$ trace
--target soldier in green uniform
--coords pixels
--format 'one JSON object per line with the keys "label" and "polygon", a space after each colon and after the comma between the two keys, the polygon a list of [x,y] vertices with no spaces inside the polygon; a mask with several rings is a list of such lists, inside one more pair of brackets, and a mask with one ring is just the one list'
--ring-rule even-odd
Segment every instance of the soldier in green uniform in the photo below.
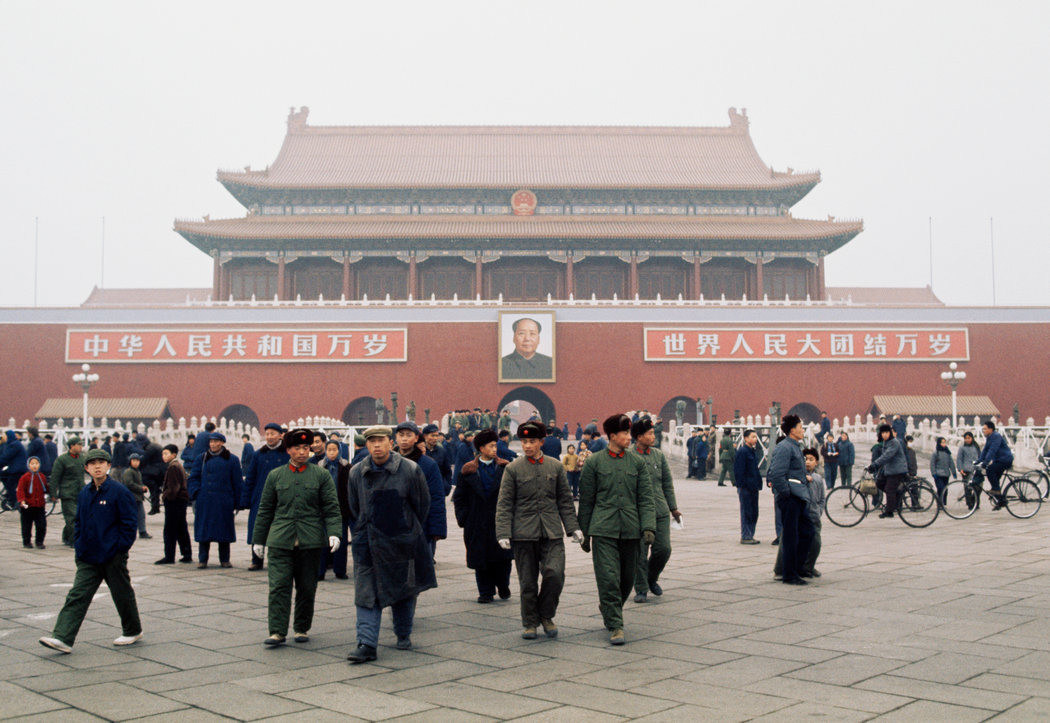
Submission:
{"label": "soldier in green uniform", "polygon": [[649,592],[656,596],[662,595],[662,589],[657,581],[671,555],[670,516],[680,523],[682,516],[677,507],[670,467],[664,455],[654,444],[656,435],[651,419],[645,418],[631,425],[631,436],[635,440],[632,450],[642,458],[648,468],[653,491],[656,526],[654,543],[647,545],[643,540],[640,544],[638,562],[635,575],[635,603],[645,603]]}
{"label": "soldier in green uniform", "polygon": [[63,545],[73,547],[74,522],[76,517],[78,495],[83,488],[85,475],[83,462],[80,458],[83,448],[79,437],[73,436],[67,440],[67,452],[61,455],[55,460],[50,478],[52,490],[61,503],[61,510],[65,523],[62,534]]}
{"label": "soldier in green uniform", "polygon": [[724,482],[728,475],[731,483],[735,486],[734,465],[736,450],[731,431],[727,426],[723,431],[721,439],[719,443],[719,458],[720,470],[718,482],[718,486],[725,486]]}
{"label": "soldier in green uniform", "polygon": [[[524,454],[505,466],[496,507],[495,530],[498,544],[504,549],[513,551],[519,582],[523,630],[522,637],[528,640],[537,638],[536,626],[541,624],[548,639],[556,637],[559,630],[553,620],[564,583],[565,551],[561,532],[579,542],[583,542],[564,468],[558,460],[544,455],[541,448],[547,430],[541,422],[526,422],[518,427],[517,436],[521,441]],[[542,578],[542,585],[537,585],[537,578]]]}
{"label": "soldier in green uniform", "polygon": [[312,622],[318,570],[323,549],[327,547],[334,553],[340,545],[341,514],[333,480],[327,469],[308,462],[314,433],[305,429],[294,429],[285,434],[284,445],[289,455],[289,463],[273,469],[266,478],[253,531],[253,551],[261,560],[267,546],[270,556],[268,569],[269,587],[268,621],[270,636],[263,642],[270,646],[282,645],[286,640],[291,602],[293,580],[296,591],[293,631],[296,643],[308,642]]}
{"label": "soldier in green uniform", "polygon": [[584,535],[583,548],[585,552],[591,552],[599,596],[599,607],[606,628],[611,631],[610,643],[617,646],[625,643],[622,608],[628,598],[634,581],[640,538],[650,546],[655,540],[656,524],[654,498],[648,467],[640,456],[629,450],[631,418],[623,414],[615,414],[603,421],[603,429],[608,438],[608,448],[592,454],[585,463],[582,471],[580,486],[579,521]]}

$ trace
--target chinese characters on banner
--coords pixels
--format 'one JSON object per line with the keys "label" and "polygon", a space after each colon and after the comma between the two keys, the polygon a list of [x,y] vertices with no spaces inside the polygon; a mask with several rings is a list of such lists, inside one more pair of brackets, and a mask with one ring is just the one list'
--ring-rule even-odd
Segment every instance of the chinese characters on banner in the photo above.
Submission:
{"label": "chinese characters on banner", "polygon": [[182,363],[311,362],[391,362],[407,360],[407,328],[253,329],[248,330],[228,328],[172,329],[155,328],[145,329],[67,329],[66,361],[70,363],[90,362],[137,363],[177,362]]}
{"label": "chinese characters on banner", "polygon": [[729,328],[719,327],[659,328],[645,327],[644,332],[645,361],[747,361],[756,362],[787,361],[791,362],[834,361],[862,362],[867,361],[963,361],[969,360],[968,331],[960,328]]}

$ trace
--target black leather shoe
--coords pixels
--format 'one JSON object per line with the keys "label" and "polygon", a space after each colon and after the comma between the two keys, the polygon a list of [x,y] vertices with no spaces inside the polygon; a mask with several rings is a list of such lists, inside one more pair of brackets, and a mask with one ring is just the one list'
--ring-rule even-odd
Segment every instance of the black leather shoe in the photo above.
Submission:
{"label": "black leather shoe", "polygon": [[174,564],[174,559],[162,558],[154,562],[155,565],[161,565]]}
{"label": "black leather shoe", "polygon": [[662,589],[658,583],[654,581],[648,582],[649,591],[655,596],[662,596]]}
{"label": "black leather shoe", "polygon": [[783,584],[794,585],[808,585],[807,581],[801,578],[794,578],[792,579],[785,579]]}
{"label": "black leather shoe", "polygon": [[509,587],[505,587],[507,588],[502,588],[498,590],[498,595],[501,600],[506,600],[511,596],[511,592]]}
{"label": "black leather shoe", "polygon": [[354,664],[358,664],[376,660],[376,649],[373,647],[361,644],[347,656],[347,660]]}
{"label": "black leather shoe", "polygon": [[411,640],[409,636],[405,636],[403,637],[398,637],[396,643],[396,648],[399,650],[412,650],[412,644]]}
{"label": "black leather shoe", "polygon": [[493,602],[493,596],[489,595],[479,595],[477,599],[477,603],[482,604],[487,604]]}

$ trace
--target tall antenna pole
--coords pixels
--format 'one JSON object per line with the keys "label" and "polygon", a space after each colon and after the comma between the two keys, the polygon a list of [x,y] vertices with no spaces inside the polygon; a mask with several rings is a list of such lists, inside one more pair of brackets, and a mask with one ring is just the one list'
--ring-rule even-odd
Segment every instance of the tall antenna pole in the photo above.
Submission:
{"label": "tall antenna pole", "polygon": [[38,306],[38,270],[39,248],[39,219],[38,215],[35,219],[34,252],[34,307]]}
{"label": "tall antenna pole", "polygon": [[102,217],[102,228],[101,249],[100,272],[100,288],[104,288],[104,270],[105,248],[105,217]]}
{"label": "tall antenna pole", "polygon": [[990,217],[989,221],[990,231],[991,264],[992,295],[993,297],[993,306],[997,305],[996,284],[995,259],[994,232],[994,218]]}
{"label": "tall antenna pole", "polygon": [[934,264],[933,246],[932,219],[930,215],[929,220],[928,239],[929,237],[929,286],[932,293],[933,286]]}

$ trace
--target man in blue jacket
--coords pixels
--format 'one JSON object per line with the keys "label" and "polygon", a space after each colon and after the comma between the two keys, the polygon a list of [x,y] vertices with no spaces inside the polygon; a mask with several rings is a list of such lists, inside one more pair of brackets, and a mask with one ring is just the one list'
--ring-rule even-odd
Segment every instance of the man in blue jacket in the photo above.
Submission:
{"label": "man in blue jacket", "polygon": [[0,448],[0,476],[3,482],[5,498],[8,504],[8,509],[16,509],[17,505],[16,493],[18,481],[22,475],[28,471],[27,461],[28,457],[26,449],[19,440],[15,430],[6,430],[4,443]]}
{"label": "man in blue jacket", "polygon": [[[290,458],[283,444],[284,429],[279,423],[271,422],[264,427],[264,445],[254,451],[244,472],[244,484],[242,488],[238,508],[249,510],[247,540],[250,548],[253,538],[255,521],[258,511],[266,478],[271,471],[288,463]],[[247,570],[255,571],[263,568],[263,558],[257,556],[253,549],[251,563]]]}
{"label": "man in blue jacket", "polygon": [[77,570],[73,586],[56,621],[52,637],[43,637],[39,641],[43,646],[65,653],[70,653],[77,634],[94,596],[102,582],[106,583],[121,620],[123,634],[114,640],[114,645],[123,646],[135,643],[143,637],[141,623],[127,565],[129,551],[137,538],[138,504],[133,494],[124,485],[108,477],[111,456],[102,449],[88,451],[84,458],[85,469],[93,482],[82,489],[78,497],[74,531],[75,562]]}
{"label": "man in blue jacket", "polygon": [[[1004,437],[996,429],[995,423],[987,420],[982,427],[982,432],[986,439],[986,443],[977,462],[984,465],[987,477],[994,494],[997,498],[1000,491],[1000,479],[1004,471],[1012,467],[1014,457]],[[1001,508],[1001,502],[997,502],[993,509]]]}
{"label": "man in blue jacket", "polygon": [[783,580],[784,584],[799,585],[807,584],[803,577],[804,566],[814,534],[812,522],[805,512],[810,498],[801,444],[805,434],[801,419],[795,415],[786,415],[779,427],[786,436],[773,450],[767,474],[767,481],[773,490],[777,507],[781,513],[782,526],[780,540],[783,563]]}
{"label": "man in blue jacket", "polygon": [[395,429],[395,451],[404,457],[416,463],[424,475],[430,495],[430,503],[428,515],[423,530],[429,542],[432,555],[436,552],[437,540],[447,538],[447,519],[445,501],[445,483],[437,464],[434,460],[424,454],[425,444],[422,440],[418,427],[412,421],[400,422]]}
{"label": "man in blue jacket", "polygon": [[847,432],[841,431],[838,444],[839,456],[838,455],[839,479],[842,486],[848,486],[852,484],[852,477],[853,467],[855,463],[855,448],[853,444],[850,440]]}
{"label": "man in blue jacket", "polygon": [[743,445],[736,451],[733,464],[735,484],[740,504],[741,534],[741,544],[755,545],[761,543],[754,539],[759,513],[759,497],[762,487],[762,479],[758,469],[759,455],[757,448],[758,436],[756,430],[748,429],[743,434]]}

